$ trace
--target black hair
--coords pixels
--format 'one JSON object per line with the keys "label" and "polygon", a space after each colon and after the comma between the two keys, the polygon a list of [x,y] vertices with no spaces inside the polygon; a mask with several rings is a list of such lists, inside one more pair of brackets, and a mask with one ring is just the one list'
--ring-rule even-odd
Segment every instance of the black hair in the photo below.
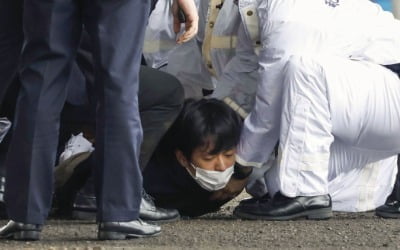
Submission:
{"label": "black hair", "polygon": [[184,156],[189,160],[193,152],[196,148],[201,147],[207,148],[212,147],[210,154],[216,154],[236,147],[239,141],[242,127],[242,121],[239,115],[226,104],[222,101],[214,98],[208,99],[187,99],[184,104],[183,109],[172,126],[168,133],[168,142],[170,149],[174,150],[178,149],[183,152]]}

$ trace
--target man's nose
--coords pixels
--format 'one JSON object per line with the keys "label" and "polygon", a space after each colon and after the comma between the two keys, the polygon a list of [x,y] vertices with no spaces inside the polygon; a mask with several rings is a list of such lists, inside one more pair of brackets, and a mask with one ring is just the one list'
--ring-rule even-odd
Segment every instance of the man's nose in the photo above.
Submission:
{"label": "man's nose", "polygon": [[217,158],[216,168],[214,168],[218,171],[223,171],[227,169],[229,167],[228,164],[225,163],[222,156],[220,154]]}

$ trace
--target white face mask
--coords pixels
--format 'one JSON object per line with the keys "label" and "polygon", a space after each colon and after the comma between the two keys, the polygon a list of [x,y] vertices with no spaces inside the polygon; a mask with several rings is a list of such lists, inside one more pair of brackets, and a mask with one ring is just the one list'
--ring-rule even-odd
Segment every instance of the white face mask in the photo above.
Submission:
{"label": "white face mask", "polygon": [[209,191],[215,191],[221,189],[225,187],[229,181],[234,171],[234,169],[233,165],[229,167],[223,171],[219,171],[205,170],[201,168],[197,167],[192,163],[190,163],[191,165],[195,170],[195,176],[187,169],[188,172],[201,187]]}

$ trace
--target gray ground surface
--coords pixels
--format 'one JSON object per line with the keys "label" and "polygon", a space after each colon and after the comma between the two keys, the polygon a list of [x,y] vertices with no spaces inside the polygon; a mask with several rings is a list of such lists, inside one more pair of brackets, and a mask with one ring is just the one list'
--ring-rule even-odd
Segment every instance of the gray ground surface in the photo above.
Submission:
{"label": "gray ground surface", "polygon": [[[157,237],[142,239],[136,239],[124,241],[95,241],[97,226],[92,222],[70,221],[62,221],[52,220],[48,222],[43,232],[41,242],[22,242],[0,241],[0,249],[19,249],[23,248],[34,249],[173,249],[275,249],[301,248],[328,249],[374,249],[379,248],[400,249],[400,220],[379,219],[372,213],[335,213],[334,217],[327,221],[312,221],[302,220],[283,222],[257,221],[246,221],[233,218],[230,214],[238,201],[238,199],[227,204],[220,212],[191,220],[183,220],[162,225],[162,234]],[[243,193],[240,198],[246,197]],[[1,224],[6,222],[1,220]]]}

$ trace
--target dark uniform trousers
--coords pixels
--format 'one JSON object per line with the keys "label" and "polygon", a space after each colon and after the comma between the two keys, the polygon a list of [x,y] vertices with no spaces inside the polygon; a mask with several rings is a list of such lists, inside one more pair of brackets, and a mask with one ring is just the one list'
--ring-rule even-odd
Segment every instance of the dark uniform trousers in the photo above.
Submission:
{"label": "dark uniform trousers", "polygon": [[52,198],[53,167],[55,163],[60,114],[66,98],[67,83],[75,57],[83,25],[90,35],[93,47],[96,83],[98,98],[96,125],[96,159],[95,174],[99,221],[128,221],[138,218],[142,186],[142,178],[138,164],[139,147],[142,139],[142,132],[138,110],[138,76],[144,32],[149,10],[149,0],[24,0],[24,33],[26,41],[21,57],[21,88],[18,100],[14,131],[6,162],[7,169],[5,198],[9,217],[14,221],[35,224],[43,224],[48,214]]}
{"label": "dark uniform trousers", "polygon": [[[183,90],[178,79],[171,75],[161,71],[145,66],[140,66],[139,77],[140,82],[138,96],[139,110],[141,122],[143,129],[143,139],[140,152],[139,163],[142,171],[147,164],[152,154],[161,138],[171,125],[179,113],[183,104]],[[69,79],[69,99],[76,99],[76,96],[85,96],[87,100],[83,105],[71,105],[71,101],[64,106],[61,118],[61,127],[60,146],[64,146],[65,141],[69,139],[71,133],[77,133],[82,131],[82,124],[90,128],[95,126],[95,114],[97,99],[95,95],[95,90],[92,45],[89,35],[84,31],[82,35],[80,44],[75,64]],[[78,90],[79,86],[83,86],[83,90]],[[78,130],[72,128],[76,126]]]}
{"label": "dark uniform trousers", "polygon": [[19,60],[20,51],[22,46],[23,39],[22,28],[22,0],[0,0],[0,108],[6,91],[9,85],[13,79],[16,73]]}

